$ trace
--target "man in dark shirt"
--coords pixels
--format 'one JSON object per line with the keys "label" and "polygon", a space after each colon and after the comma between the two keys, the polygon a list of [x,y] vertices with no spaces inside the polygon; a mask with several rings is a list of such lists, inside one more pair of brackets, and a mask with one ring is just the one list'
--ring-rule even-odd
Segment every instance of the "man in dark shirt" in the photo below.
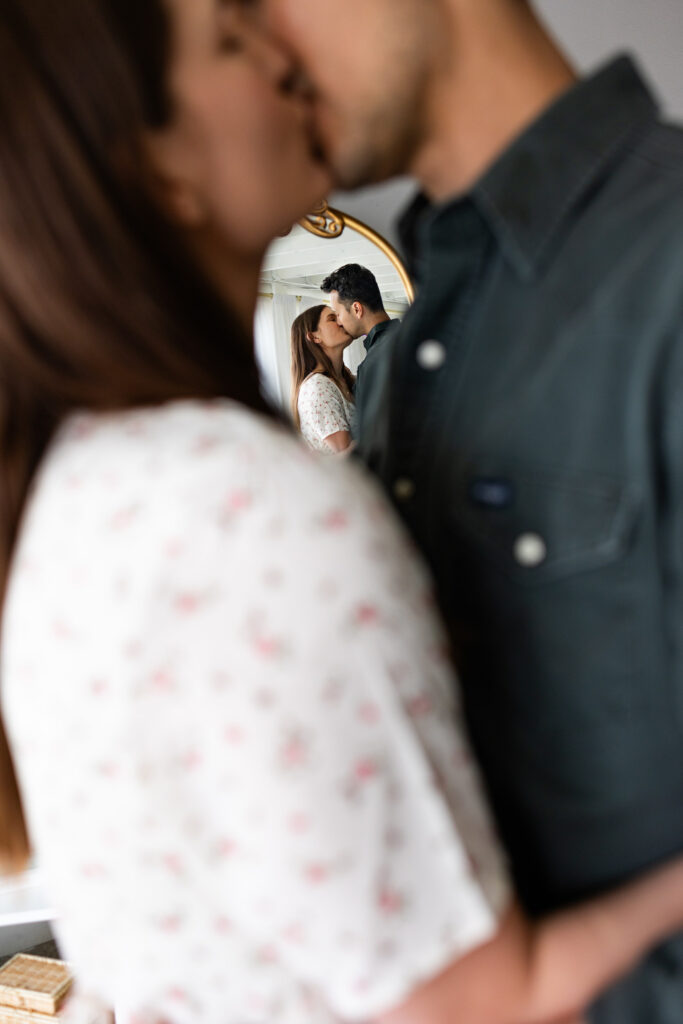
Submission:
{"label": "man in dark shirt", "polygon": [[[263,0],[271,29],[299,58],[313,87],[319,136],[341,184],[350,187],[410,170],[424,189],[403,222],[403,236],[419,289],[418,299],[393,340],[391,366],[372,425],[365,424],[360,451],[383,482],[432,567],[460,671],[468,720],[521,898],[531,912],[546,912],[617,884],[683,849],[683,132],[660,122],[656,102],[630,59],[619,58],[584,81],[576,76],[525,0],[345,0],[343,18],[334,0]],[[683,1019],[683,936],[666,943],[592,1010],[594,1024],[679,1024]]]}
{"label": "man in dark shirt", "polygon": [[390,319],[386,311],[376,278],[369,269],[357,264],[346,264],[325,278],[320,289],[330,296],[330,304],[337,317],[339,323],[353,339],[364,338],[366,357],[357,370],[355,393],[356,413],[354,440],[362,439],[366,424],[374,423],[378,414],[377,402],[383,392],[381,383],[389,355],[387,341],[400,321]]}

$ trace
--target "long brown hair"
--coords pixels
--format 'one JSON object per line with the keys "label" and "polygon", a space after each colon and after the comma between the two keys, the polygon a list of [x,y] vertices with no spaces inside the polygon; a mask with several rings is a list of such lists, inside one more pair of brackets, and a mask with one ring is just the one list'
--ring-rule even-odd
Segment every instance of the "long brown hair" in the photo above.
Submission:
{"label": "long brown hair", "polygon": [[[113,410],[183,398],[228,396],[264,412],[250,343],[197,268],[181,236],[161,215],[149,193],[141,143],[145,129],[162,126],[173,113],[165,85],[171,31],[160,0],[0,0],[0,602],[4,595],[15,541],[31,480],[59,424],[73,409]],[[19,870],[30,852],[19,792],[3,727],[0,719],[0,865]]]}
{"label": "long brown hair", "polygon": [[337,374],[332,362],[320,345],[311,340],[310,336],[318,330],[323,313],[329,310],[328,305],[322,304],[310,308],[296,318],[291,327],[291,407],[292,417],[297,428],[300,429],[300,419],[298,409],[299,392],[304,381],[313,373],[317,371],[332,379],[342,392],[351,392],[355,379],[350,370],[344,365],[341,378]]}

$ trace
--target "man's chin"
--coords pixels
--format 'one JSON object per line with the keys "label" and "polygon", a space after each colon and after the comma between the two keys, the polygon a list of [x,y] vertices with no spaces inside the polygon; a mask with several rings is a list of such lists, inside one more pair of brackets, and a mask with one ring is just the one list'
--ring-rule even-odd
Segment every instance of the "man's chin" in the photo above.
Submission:
{"label": "man's chin", "polygon": [[371,147],[345,139],[343,130],[329,124],[321,124],[316,144],[323,163],[331,174],[333,190],[349,191],[381,179],[375,177],[373,173],[374,158]]}
{"label": "man's chin", "polygon": [[381,183],[406,173],[409,163],[408,154],[403,154],[401,159],[394,159],[389,150],[379,151],[373,146],[364,147],[360,146],[343,148],[338,146],[332,146],[325,152],[325,161],[332,173],[335,190],[350,191]]}
{"label": "man's chin", "polygon": [[351,191],[380,182],[393,175],[385,176],[378,172],[376,168],[364,162],[350,161],[343,159],[335,159],[331,157],[329,165],[333,181],[333,190],[338,191]]}

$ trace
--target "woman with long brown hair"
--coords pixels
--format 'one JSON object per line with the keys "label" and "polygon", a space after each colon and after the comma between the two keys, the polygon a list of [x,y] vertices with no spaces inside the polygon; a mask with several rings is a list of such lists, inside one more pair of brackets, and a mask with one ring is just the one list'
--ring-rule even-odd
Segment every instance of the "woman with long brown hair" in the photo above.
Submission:
{"label": "woman with long brown hair", "polygon": [[0,580],[3,589],[2,710],[13,755],[0,737],[0,854],[6,867],[20,868],[33,844],[59,915],[58,936],[84,987],[117,1006],[120,1024],[132,1021],[329,1024],[345,1019],[414,1024],[540,1022],[572,1014],[638,955],[683,919],[683,866],[678,862],[601,900],[532,926],[515,907],[451,693],[456,691],[423,571],[377,492],[350,467],[312,459],[262,405],[248,335],[264,246],[327,187],[308,142],[306,114],[289,90],[292,69],[226,5],[202,0],[0,0]]}
{"label": "woman with long brown hair", "polygon": [[343,361],[343,353],[354,340],[338,322],[336,316],[329,306],[322,304],[311,307],[294,320],[291,331],[292,413],[294,421],[308,445],[314,450],[329,454],[348,451],[351,445],[355,413],[353,390],[355,378]]}

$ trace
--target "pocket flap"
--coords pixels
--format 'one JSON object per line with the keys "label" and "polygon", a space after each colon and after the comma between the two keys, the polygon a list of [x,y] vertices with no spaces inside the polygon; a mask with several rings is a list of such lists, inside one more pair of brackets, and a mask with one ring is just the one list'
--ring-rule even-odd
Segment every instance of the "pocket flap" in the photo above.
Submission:
{"label": "pocket flap", "polygon": [[453,514],[456,521],[479,546],[484,554],[517,579],[531,583],[597,567],[618,558],[626,548],[634,519],[635,503],[622,481],[615,477],[540,469],[508,463],[504,465],[481,459],[464,466],[458,477]]}

